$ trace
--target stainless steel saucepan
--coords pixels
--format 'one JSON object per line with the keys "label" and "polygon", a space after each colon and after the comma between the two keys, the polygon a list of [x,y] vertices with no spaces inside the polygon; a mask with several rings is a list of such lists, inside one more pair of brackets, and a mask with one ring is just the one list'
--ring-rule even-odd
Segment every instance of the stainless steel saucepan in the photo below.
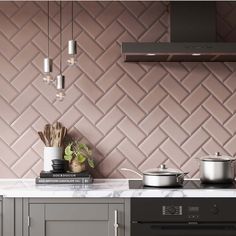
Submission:
{"label": "stainless steel saucepan", "polygon": [[141,177],[143,182],[143,185],[153,187],[180,187],[183,185],[184,177],[184,176],[188,174],[177,170],[168,168],[167,168],[164,164],[160,166],[160,168],[148,170],[142,173],[137,172],[133,170],[125,168],[121,168],[122,171],[129,171],[134,173]]}
{"label": "stainless steel saucepan", "polygon": [[202,183],[209,184],[213,184],[230,183],[234,181],[235,175],[235,161],[236,159],[229,156],[223,156],[218,152],[214,155],[210,155],[199,158],[196,158],[200,160],[200,179]]}

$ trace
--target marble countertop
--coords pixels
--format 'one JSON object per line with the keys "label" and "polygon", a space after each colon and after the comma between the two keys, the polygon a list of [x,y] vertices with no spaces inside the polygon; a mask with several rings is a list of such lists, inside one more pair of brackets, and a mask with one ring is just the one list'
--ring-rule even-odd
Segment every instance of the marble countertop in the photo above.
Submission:
{"label": "marble countertop", "polygon": [[236,189],[177,189],[172,188],[166,189],[161,188],[151,189],[129,189],[128,179],[95,179],[93,184],[83,185],[36,185],[34,179],[0,179],[0,195],[9,198],[54,198],[118,198],[147,197],[228,197],[232,198],[236,197]]}

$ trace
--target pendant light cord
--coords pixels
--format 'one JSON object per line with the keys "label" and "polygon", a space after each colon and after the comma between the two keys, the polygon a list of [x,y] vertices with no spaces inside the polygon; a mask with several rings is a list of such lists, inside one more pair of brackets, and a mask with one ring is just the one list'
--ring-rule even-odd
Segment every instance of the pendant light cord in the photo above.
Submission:
{"label": "pendant light cord", "polygon": [[62,74],[62,5],[60,0],[60,74]]}
{"label": "pendant light cord", "polygon": [[72,19],[72,41],[74,38],[74,32],[73,27],[74,17],[73,4],[73,0],[71,3],[72,10],[71,8],[72,12],[71,11]]}
{"label": "pendant light cord", "polygon": [[49,51],[49,44],[50,40],[49,35],[49,23],[50,19],[49,14],[49,0],[48,2],[48,7],[47,5],[48,10],[47,8],[48,12],[48,22],[46,23],[48,23],[47,27],[48,35],[48,43],[47,48],[48,46],[47,50],[48,48],[47,52],[48,50],[48,59],[50,54]]}

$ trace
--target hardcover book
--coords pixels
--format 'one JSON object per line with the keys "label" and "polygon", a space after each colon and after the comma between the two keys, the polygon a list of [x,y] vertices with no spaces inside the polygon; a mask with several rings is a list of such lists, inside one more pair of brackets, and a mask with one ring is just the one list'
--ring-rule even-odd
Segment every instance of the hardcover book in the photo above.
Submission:
{"label": "hardcover book", "polygon": [[38,184],[91,184],[93,182],[93,178],[91,177],[84,177],[68,178],[42,178],[38,177],[35,179],[35,183]]}
{"label": "hardcover book", "polygon": [[40,178],[72,178],[83,177],[90,178],[91,176],[91,174],[87,171],[82,172],[78,173],[68,172],[62,173],[58,173],[48,172],[42,171],[40,174]]}

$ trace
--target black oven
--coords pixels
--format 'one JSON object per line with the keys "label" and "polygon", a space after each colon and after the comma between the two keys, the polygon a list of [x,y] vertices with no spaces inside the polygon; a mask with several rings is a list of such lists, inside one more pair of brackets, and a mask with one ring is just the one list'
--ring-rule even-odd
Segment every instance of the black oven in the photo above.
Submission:
{"label": "black oven", "polygon": [[232,198],[158,198],[133,198],[131,201],[131,236],[236,236],[236,199]]}

